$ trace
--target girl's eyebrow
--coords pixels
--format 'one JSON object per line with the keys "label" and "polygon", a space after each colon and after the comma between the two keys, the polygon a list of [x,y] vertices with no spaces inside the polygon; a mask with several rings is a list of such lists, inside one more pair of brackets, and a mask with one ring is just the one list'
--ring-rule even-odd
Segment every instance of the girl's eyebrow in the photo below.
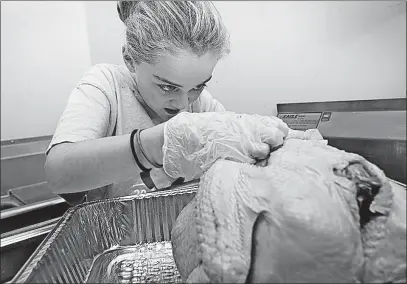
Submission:
{"label": "girl's eyebrow", "polygon": [[164,78],[160,77],[156,75],[153,75],[155,78],[161,81],[174,86],[182,88],[182,86],[178,84],[172,82]]}
{"label": "girl's eyebrow", "polygon": [[[178,84],[172,82],[164,78],[160,77],[156,75],[153,75],[155,78],[170,85],[176,86],[177,87],[182,88],[182,86]],[[206,83],[212,79],[212,74],[210,77],[200,84],[196,86],[198,86],[202,85]]]}

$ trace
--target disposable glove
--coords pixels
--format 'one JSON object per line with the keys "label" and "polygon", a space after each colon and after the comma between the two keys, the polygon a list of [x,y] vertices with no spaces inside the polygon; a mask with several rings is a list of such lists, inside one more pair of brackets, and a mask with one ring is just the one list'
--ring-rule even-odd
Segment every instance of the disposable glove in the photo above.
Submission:
{"label": "disposable glove", "polygon": [[192,180],[200,177],[216,160],[222,159],[245,163],[253,164],[260,160],[266,159],[272,149],[281,145],[289,130],[288,126],[279,118],[256,115],[238,114],[231,112],[223,112],[189,113],[185,112],[178,115],[166,122],[164,129],[163,160],[163,168],[167,175],[173,178],[183,177],[186,180]]}

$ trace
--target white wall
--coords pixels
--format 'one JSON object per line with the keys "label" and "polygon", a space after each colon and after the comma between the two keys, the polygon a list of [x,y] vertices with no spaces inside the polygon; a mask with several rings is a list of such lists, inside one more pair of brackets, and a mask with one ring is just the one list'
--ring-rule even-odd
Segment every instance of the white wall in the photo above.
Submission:
{"label": "white wall", "polygon": [[226,108],[239,112],[243,112],[276,115],[276,103],[291,102],[349,100],[406,97],[406,17],[405,2],[383,2],[368,1],[358,2],[305,2],[300,1],[286,2],[274,1],[270,2],[216,2],[232,37],[232,52],[227,59],[219,63],[213,81],[210,85],[211,92],[223,102]]}
{"label": "white wall", "polygon": [[[232,37],[232,53],[217,66],[213,80],[209,85],[210,92],[220,100],[227,109],[239,112],[256,113],[271,115],[276,114],[276,103],[307,101],[323,101],[404,97],[406,93],[406,19],[405,1],[374,1],[322,1],[318,2],[298,1],[219,1],[215,3],[222,15]],[[124,41],[124,28],[117,15],[115,2],[102,2],[86,3],[88,17],[92,64],[108,61],[117,64],[122,64],[121,46]]]}
{"label": "white wall", "polygon": [[86,1],[85,3],[87,19],[87,25],[91,54],[91,61],[94,66],[94,64],[103,63],[124,64],[122,57],[121,48],[125,41],[125,26],[119,19],[116,7],[116,1]]}
{"label": "white wall", "polygon": [[1,141],[5,140],[49,135],[53,134],[58,120],[66,104],[68,96],[86,70],[91,66],[85,15],[84,4],[80,2],[55,2],[51,1],[35,2],[17,2],[1,1]]}

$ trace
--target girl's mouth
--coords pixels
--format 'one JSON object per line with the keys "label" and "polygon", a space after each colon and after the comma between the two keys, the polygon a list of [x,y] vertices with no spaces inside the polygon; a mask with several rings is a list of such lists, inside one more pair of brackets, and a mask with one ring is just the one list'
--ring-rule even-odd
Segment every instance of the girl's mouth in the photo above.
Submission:
{"label": "girl's mouth", "polygon": [[164,108],[164,109],[168,114],[173,115],[174,115],[180,112],[180,110],[178,109],[174,109]]}

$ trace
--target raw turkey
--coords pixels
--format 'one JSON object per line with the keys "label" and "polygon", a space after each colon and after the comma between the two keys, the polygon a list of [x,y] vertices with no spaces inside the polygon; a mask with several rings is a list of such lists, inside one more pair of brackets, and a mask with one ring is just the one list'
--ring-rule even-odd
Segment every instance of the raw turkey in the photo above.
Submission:
{"label": "raw turkey", "polygon": [[380,169],[357,154],[347,153],[305,136],[292,135],[287,138],[282,147],[271,154],[267,166],[263,167],[221,160],[216,162],[202,177],[195,197],[181,212],[172,230],[173,255],[180,274],[187,283],[340,283],[406,283],[406,192],[404,188],[389,181]]}

